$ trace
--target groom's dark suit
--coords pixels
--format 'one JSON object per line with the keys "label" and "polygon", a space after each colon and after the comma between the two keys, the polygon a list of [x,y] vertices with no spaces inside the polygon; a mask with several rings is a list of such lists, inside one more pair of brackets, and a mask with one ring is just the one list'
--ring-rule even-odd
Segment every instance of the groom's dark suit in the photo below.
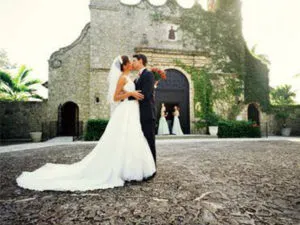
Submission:
{"label": "groom's dark suit", "polygon": [[147,140],[153,156],[153,157],[156,164],[156,159],[155,136],[156,113],[154,94],[154,84],[155,82],[153,73],[149,71],[146,69],[144,69],[140,76],[135,81],[136,90],[141,90],[141,92],[144,96],[144,99],[139,101],[140,113],[140,120],[142,128],[143,133]]}

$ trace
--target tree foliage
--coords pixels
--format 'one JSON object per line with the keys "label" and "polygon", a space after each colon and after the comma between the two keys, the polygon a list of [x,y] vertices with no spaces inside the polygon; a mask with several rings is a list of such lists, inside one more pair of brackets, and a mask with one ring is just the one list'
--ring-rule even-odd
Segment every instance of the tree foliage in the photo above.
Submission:
{"label": "tree foliage", "polygon": [[270,96],[272,105],[277,105],[282,106],[295,104],[295,100],[294,99],[296,95],[296,93],[291,90],[293,86],[289,85],[285,84],[285,85],[278,86],[275,88],[271,89]]}
{"label": "tree foliage", "polygon": [[16,64],[11,63],[8,57],[7,53],[4,49],[0,49],[0,69],[3,70],[7,70],[16,68]]}
{"label": "tree foliage", "polygon": [[21,101],[27,101],[31,99],[37,99],[41,100],[43,99],[40,95],[36,94],[36,90],[33,86],[40,83],[41,82],[37,79],[29,79],[29,75],[31,70],[29,69],[24,65],[23,65],[19,68],[18,72],[14,75],[8,72],[1,70],[0,71],[0,100]]}

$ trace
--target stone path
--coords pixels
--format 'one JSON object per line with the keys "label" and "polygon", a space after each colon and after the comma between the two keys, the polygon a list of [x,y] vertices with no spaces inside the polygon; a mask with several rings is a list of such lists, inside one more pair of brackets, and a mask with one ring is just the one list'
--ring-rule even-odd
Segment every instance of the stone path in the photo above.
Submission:
{"label": "stone path", "polygon": [[[300,137],[289,137],[275,136],[271,136],[267,138],[232,138],[220,139],[213,137],[206,138],[207,135],[186,135],[182,136],[168,135],[170,136],[157,137],[156,143],[179,143],[212,142],[224,142],[233,141],[237,142],[254,141],[276,141],[283,140],[287,141],[300,142]],[[83,141],[77,141],[73,142],[72,137],[58,137],[49,140],[45,142],[31,143],[16,144],[3,146],[0,146],[0,154],[7,152],[20,151],[40,148],[44,149],[44,147],[48,147],[62,145],[78,145],[90,143],[95,144],[98,142],[94,141],[87,142]]]}
{"label": "stone path", "polygon": [[30,150],[9,152],[0,154],[0,224],[40,224],[61,224],[65,225],[74,224],[169,224],[234,225],[239,224],[248,225],[300,225],[300,142],[296,139],[292,141],[279,140],[247,141],[222,139],[222,141],[176,140],[161,140],[157,142],[158,160],[158,174],[153,180],[142,183],[127,183],[125,187],[105,190],[99,190],[84,192],[40,192],[25,190],[16,186],[15,179],[23,170],[32,171],[47,162],[62,163],[70,163],[78,161],[94,148],[95,143],[76,143],[60,145],[46,146]]}

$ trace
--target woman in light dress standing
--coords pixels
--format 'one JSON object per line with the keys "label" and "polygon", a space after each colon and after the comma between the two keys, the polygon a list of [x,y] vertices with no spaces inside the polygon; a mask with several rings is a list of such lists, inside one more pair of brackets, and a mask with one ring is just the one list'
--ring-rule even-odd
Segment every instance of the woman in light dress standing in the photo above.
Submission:
{"label": "woman in light dress standing", "polygon": [[173,114],[174,118],[172,130],[172,134],[179,135],[184,135],[181,128],[179,117],[180,116],[179,109],[177,106],[174,106],[174,110]]}
{"label": "woman in light dress standing", "polygon": [[161,116],[159,120],[158,135],[169,135],[170,133],[169,129],[168,124],[165,117],[167,116],[165,115],[167,115],[165,111],[166,111],[166,109],[164,103],[162,103],[161,110]]}

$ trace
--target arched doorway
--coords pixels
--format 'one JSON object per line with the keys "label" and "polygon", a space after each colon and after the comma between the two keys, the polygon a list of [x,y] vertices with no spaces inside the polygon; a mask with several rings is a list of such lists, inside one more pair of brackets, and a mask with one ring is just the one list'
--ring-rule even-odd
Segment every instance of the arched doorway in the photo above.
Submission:
{"label": "arched doorway", "polygon": [[174,106],[179,106],[180,110],[180,118],[179,116],[181,126],[184,134],[190,134],[190,122],[189,91],[189,83],[187,79],[184,74],[179,71],[175,69],[166,69],[167,79],[160,81],[156,90],[155,94],[157,113],[157,122],[159,121],[160,115],[161,104],[164,103],[166,107],[166,111],[168,112],[168,116],[166,118],[168,122],[170,129],[172,127]]}
{"label": "arched doorway", "polygon": [[257,125],[260,125],[259,112],[256,105],[252,103],[253,104],[249,104],[248,109],[248,121],[251,121],[249,120],[256,122]]}
{"label": "arched doorway", "polygon": [[78,136],[79,134],[79,109],[78,105],[73,102],[67,102],[62,105],[59,106],[58,113],[58,134],[62,136]]}

